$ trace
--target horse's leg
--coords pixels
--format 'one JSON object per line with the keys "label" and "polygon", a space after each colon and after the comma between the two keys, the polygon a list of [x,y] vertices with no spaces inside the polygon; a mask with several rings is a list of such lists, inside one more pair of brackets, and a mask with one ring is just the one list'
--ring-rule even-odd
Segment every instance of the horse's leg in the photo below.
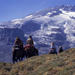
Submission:
{"label": "horse's leg", "polygon": [[30,53],[29,49],[26,49],[25,51],[25,55],[23,55],[27,58],[29,58],[31,54]]}
{"label": "horse's leg", "polygon": [[22,61],[22,57],[19,57],[19,61]]}
{"label": "horse's leg", "polygon": [[38,52],[37,48],[36,51],[36,55],[39,55]]}
{"label": "horse's leg", "polygon": [[23,49],[20,59],[21,62],[26,55],[26,53]]}
{"label": "horse's leg", "polygon": [[29,53],[27,49],[26,51],[26,58],[30,57],[29,56]]}
{"label": "horse's leg", "polygon": [[22,59],[23,61],[23,58],[27,57],[26,56],[26,51],[23,51]]}
{"label": "horse's leg", "polygon": [[13,65],[16,61],[16,59],[14,55],[12,59],[13,61]]}
{"label": "horse's leg", "polygon": [[15,58],[15,62],[19,61],[17,60],[19,59]]}
{"label": "horse's leg", "polygon": [[13,56],[12,61],[14,65],[15,61],[14,57]]}
{"label": "horse's leg", "polygon": [[21,58],[19,56],[18,60],[21,61]]}
{"label": "horse's leg", "polygon": [[20,56],[19,57],[19,61],[22,61],[25,53],[23,52],[25,51],[22,51]]}
{"label": "horse's leg", "polygon": [[33,55],[33,53],[30,49],[29,51],[29,57],[32,57]]}
{"label": "horse's leg", "polygon": [[15,52],[13,52],[12,58],[12,62],[15,63]]}

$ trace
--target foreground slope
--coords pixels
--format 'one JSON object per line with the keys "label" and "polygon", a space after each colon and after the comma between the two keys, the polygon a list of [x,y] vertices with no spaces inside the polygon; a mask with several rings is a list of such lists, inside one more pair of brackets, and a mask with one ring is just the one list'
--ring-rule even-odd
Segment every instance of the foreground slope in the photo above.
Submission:
{"label": "foreground slope", "polygon": [[74,49],[70,49],[63,52],[57,55],[51,55],[53,54],[48,55],[50,54],[40,56],[36,56],[25,60],[21,62],[14,64],[15,65],[11,64],[1,63],[0,66],[0,75],[75,75],[75,47]]}

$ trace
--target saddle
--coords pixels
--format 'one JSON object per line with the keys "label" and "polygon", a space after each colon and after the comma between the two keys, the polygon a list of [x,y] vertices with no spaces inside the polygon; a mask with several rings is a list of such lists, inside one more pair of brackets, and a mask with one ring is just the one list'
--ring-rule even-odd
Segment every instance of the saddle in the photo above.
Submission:
{"label": "saddle", "polygon": [[16,50],[20,50],[20,47],[17,45],[16,44],[13,48]]}
{"label": "saddle", "polygon": [[24,51],[25,50],[32,48],[33,46],[29,44],[28,44],[24,47]]}

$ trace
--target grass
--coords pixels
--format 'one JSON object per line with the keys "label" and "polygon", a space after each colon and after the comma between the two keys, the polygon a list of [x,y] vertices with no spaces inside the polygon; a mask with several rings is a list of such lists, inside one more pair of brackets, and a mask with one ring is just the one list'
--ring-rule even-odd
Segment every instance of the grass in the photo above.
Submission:
{"label": "grass", "polygon": [[40,56],[35,56],[25,60],[21,62],[15,63],[17,64],[4,63],[0,63],[0,75],[75,75],[75,48],[74,48],[67,50],[57,55],[53,54],[55,55],[49,54],[48,54]]}

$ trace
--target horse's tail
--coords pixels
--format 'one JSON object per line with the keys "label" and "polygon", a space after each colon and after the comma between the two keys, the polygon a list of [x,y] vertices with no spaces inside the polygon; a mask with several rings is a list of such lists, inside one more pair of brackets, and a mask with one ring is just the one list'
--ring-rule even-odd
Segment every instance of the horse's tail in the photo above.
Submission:
{"label": "horse's tail", "polygon": [[39,55],[38,48],[37,50],[34,46],[34,49],[35,55]]}

